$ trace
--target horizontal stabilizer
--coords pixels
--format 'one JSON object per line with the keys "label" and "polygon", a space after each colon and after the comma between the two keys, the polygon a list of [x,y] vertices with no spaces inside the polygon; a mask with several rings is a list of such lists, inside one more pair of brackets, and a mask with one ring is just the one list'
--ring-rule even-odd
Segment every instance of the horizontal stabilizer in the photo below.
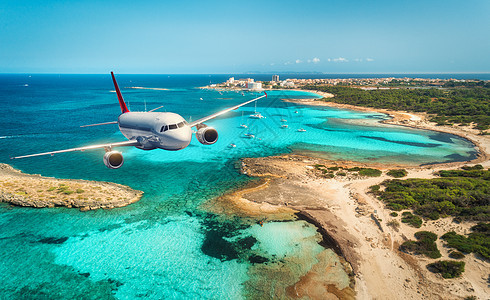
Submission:
{"label": "horizontal stabilizer", "polygon": [[95,124],[83,125],[79,127],[85,127],[98,126],[103,125],[116,124],[119,122],[115,121],[110,122],[100,123]]}
{"label": "horizontal stabilizer", "polygon": [[155,108],[149,111],[150,112],[156,111],[157,110],[165,106],[161,106],[156,108]]}

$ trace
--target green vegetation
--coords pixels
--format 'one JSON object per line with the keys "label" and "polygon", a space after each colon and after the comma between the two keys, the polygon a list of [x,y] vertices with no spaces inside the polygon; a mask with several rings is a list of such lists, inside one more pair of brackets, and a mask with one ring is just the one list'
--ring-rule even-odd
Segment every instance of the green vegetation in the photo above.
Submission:
{"label": "green vegetation", "polygon": [[454,248],[464,253],[476,253],[480,255],[486,259],[490,259],[490,223],[481,223],[470,228],[473,232],[466,237],[458,234],[453,231],[447,233],[441,236],[441,239],[445,240],[448,247]]}
{"label": "green vegetation", "polygon": [[58,188],[57,187],[57,191],[58,193],[62,193],[66,195],[69,195],[75,192],[71,190],[69,190],[69,187],[64,184],[60,184]]}
{"label": "green vegetation", "polygon": [[452,251],[449,253],[449,257],[455,259],[461,259],[465,257],[466,256],[462,253],[458,251]]}
{"label": "green vegetation", "polygon": [[398,213],[396,212],[392,212],[391,211],[390,216],[395,217],[399,216],[398,215]]}
{"label": "green vegetation", "polygon": [[431,232],[425,231],[420,231],[414,234],[417,241],[406,241],[400,246],[400,250],[407,253],[416,254],[422,254],[430,258],[436,259],[441,257],[441,254],[437,247],[435,242],[437,239],[437,235]]}
{"label": "green vegetation", "polygon": [[78,194],[83,193],[86,192],[82,189],[78,188],[77,190],[76,188],[76,193],[80,193]]}
{"label": "green vegetation", "polygon": [[54,190],[57,188],[55,187],[51,187],[46,191],[50,191],[49,192]]}
{"label": "green vegetation", "polygon": [[[431,120],[441,125],[449,123],[468,124],[473,122],[477,123],[476,128],[484,131],[490,127],[490,86],[484,83],[480,86],[443,89],[428,88],[428,89],[404,89],[363,90],[356,88],[337,86],[331,86],[311,85],[303,87],[306,89],[317,90],[334,94],[336,96],[327,101],[367,107],[380,108],[418,112],[426,112],[434,116]],[[452,85],[446,82],[448,88]]]}
{"label": "green vegetation", "polygon": [[336,175],[339,176],[345,176],[348,174],[345,172],[337,172]]}
{"label": "green vegetation", "polygon": [[397,178],[405,177],[408,173],[405,169],[394,169],[389,171],[388,170],[387,175],[388,175],[392,177]]}
{"label": "green vegetation", "polygon": [[382,172],[381,171],[377,169],[367,168],[363,168],[359,171],[359,175],[362,176],[373,177],[377,177],[381,176]]}
{"label": "green vegetation", "polygon": [[459,277],[464,271],[465,264],[464,262],[452,261],[437,261],[439,262],[432,263],[427,266],[428,269],[432,272],[437,273],[441,273],[442,277],[445,278],[452,278]]}
{"label": "green vegetation", "polygon": [[401,221],[404,223],[406,223],[411,226],[416,228],[420,228],[423,222],[421,218],[415,215],[414,215],[410,212],[403,212]]}
{"label": "green vegetation", "polygon": [[415,214],[434,220],[451,215],[455,217],[459,220],[467,220],[488,221],[490,218],[490,171],[481,169],[478,165],[473,167],[466,167],[466,170],[457,170],[441,171],[437,173],[442,178],[426,179],[410,179],[402,180],[398,179],[386,180],[380,184],[386,188],[382,191],[378,188],[371,187],[371,191],[376,194],[379,198],[386,203],[388,208],[397,211],[405,209],[412,209]]}
{"label": "green vegetation", "polygon": [[376,169],[369,168],[353,167],[353,168],[346,169],[351,172],[358,172],[360,176],[377,177],[379,177],[382,173],[380,170]]}
{"label": "green vegetation", "polygon": [[374,186],[370,186],[370,192],[375,194],[379,194],[378,193],[381,187],[380,185],[372,185]]}

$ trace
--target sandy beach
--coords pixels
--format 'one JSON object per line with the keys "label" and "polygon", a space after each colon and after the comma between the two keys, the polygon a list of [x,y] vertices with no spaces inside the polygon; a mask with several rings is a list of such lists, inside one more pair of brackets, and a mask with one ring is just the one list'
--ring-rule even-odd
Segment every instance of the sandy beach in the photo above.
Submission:
{"label": "sandy beach", "polygon": [[[394,219],[400,222],[400,217],[390,217],[391,210],[386,209],[383,203],[367,191],[369,187],[390,178],[384,173],[390,169],[403,167],[409,172],[405,178],[433,178],[438,170],[458,168],[462,165],[480,163],[486,168],[490,167],[488,152],[490,144],[490,137],[478,135],[479,131],[467,127],[453,126],[436,126],[428,121],[424,114],[371,109],[338,104],[315,100],[290,100],[286,101],[309,105],[322,105],[342,108],[386,113],[393,117],[387,123],[456,134],[472,141],[479,150],[478,158],[470,162],[460,162],[417,167],[398,165],[366,164],[355,162],[341,162],[294,154],[271,157],[242,159],[241,172],[250,176],[261,178],[256,184],[220,197],[215,203],[222,203],[221,210],[252,217],[263,216],[265,220],[279,216],[286,218],[294,213],[314,224],[326,235],[332,239],[334,246],[349,264],[353,271],[353,294],[345,289],[343,294],[332,288],[332,282],[303,280],[299,291],[294,284],[288,291],[298,291],[288,295],[297,298],[305,296],[314,299],[356,298],[361,299],[463,299],[468,296],[475,296],[479,299],[487,299],[490,292],[488,281],[490,263],[470,254],[463,259],[466,264],[465,271],[460,278],[446,279],[427,270],[426,265],[437,260],[418,255],[410,255],[399,251],[399,245],[408,240],[414,240],[414,233],[423,230],[434,232],[439,236],[449,231],[455,231],[460,234],[467,234],[475,223],[467,222],[459,224],[453,223],[451,217],[432,221],[425,221],[423,226],[417,229],[402,223],[396,230],[385,224]],[[314,168],[315,164],[348,168],[356,166],[378,168],[384,172],[381,177],[362,177],[349,174],[328,179]],[[438,238],[437,243],[443,259],[448,259],[448,249]],[[316,269],[321,268],[320,262]],[[323,272],[329,271],[323,267]]]}
{"label": "sandy beach", "polygon": [[78,208],[82,211],[94,210],[99,208],[108,209],[125,206],[135,202],[141,199],[143,192],[135,190],[123,185],[113,183],[82,180],[60,179],[30,174],[26,174],[19,171],[6,164],[0,164],[0,202],[5,202],[13,205],[39,208],[46,207],[59,207]]}

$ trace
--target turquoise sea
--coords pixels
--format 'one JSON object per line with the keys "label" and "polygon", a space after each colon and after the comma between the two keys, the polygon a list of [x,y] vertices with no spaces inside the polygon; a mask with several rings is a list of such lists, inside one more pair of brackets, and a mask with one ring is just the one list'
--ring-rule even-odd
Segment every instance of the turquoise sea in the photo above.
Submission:
{"label": "turquoise sea", "polygon": [[[380,162],[395,162],[414,165],[469,160],[476,157],[475,147],[468,141],[453,135],[379,124],[387,115],[319,107],[303,106],[281,101],[286,98],[315,98],[316,94],[291,91],[269,92],[269,98],[239,109],[207,123],[217,129],[220,135],[218,142],[210,146],[201,145],[195,138],[187,149],[175,152],[159,150],[145,151],[133,148],[121,148],[126,162],[120,170],[110,170],[102,163],[103,149],[10,161],[8,157],[123,140],[116,125],[83,128],[79,125],[115,121],[120,112],[110,75],[56,75],[0,74],[0,162],[9,163],[24,172],[56,177],[117,182],[146,192],[140,201],[125,208],[84,212],[67,208],[37,209],[12,207],[0,204],[0,298],[91,299],[132,299],[139,298],[162,299],[236,299],[284,296],[284,289],[296,282],[327,252],[332,261],[339,260],[332,250],[318,245],[321,238],[315,227],[303,221],[269,222],[262,227],[253,221],[231,216],[221,216],[205,211],[202,204],[227,192],[244,186],[252,179],[237,172],[236,163],[242,157],[268,156],[294,151],[318,155],[335,159]],[[225,81],[230,75],[116,75],[124,97],[131,110],[142,111],[164,105],[163,110],[179,113],[186,119],[196,119],[256,97],[258,94],[201,90],[196,87]],[[252,119],[247,117],[256,110],[264,115],[266,119]],[[346,274],[339,271],[335,276],[348,285]],[[163,90],[128,89],[133,86],[169,89]],[[281,128],[281,119],[287,119],[288,129]],[[250,76],[259,80],[270,79],[262,75]],[[254,139],[245,138],[245,132],[255,135]],[[248,124],[248,129],[240,128],[241,123]],[[302,127],[307,132],[297,132]]]}

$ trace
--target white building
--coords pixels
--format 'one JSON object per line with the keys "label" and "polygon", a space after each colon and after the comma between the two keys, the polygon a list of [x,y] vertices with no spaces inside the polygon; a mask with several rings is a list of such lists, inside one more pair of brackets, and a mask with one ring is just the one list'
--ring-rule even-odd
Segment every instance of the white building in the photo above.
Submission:
{"label": "white building", "polygon": [[295,87],[295,86],[294,82],[286,80],[284,82],[283,80],[280,84],[281,87],[286,87],[291,88]]}
{"label": "white building", "polygon": [[262,83],[256,82],[248,82],[247,84],[247,88],[250,90],[262,90]]}

